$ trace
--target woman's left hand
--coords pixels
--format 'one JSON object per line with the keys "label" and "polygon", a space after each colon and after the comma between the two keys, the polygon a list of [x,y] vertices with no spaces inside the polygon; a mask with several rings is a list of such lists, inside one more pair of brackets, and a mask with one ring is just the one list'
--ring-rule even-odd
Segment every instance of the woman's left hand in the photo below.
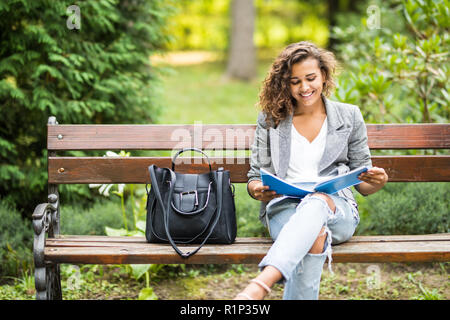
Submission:
{"label": "woman's left hand", "polygon": [[364,182],[365,182],[378,189],[382,187],[386,184],[388,180],[388,176],[384,169],[382,168],[376,167],[372,167],[365,172],[361,174],[360,174],[358,178]]}
{"label": "woman's left hand", "polygon": [[386,184],[388,180],[388,176],[383,168],[373,167],[364,172],[357,177],[363,182],[357,185],[357,189],[361,194],[366,195],[372,194],[376,192],[382,188]]}

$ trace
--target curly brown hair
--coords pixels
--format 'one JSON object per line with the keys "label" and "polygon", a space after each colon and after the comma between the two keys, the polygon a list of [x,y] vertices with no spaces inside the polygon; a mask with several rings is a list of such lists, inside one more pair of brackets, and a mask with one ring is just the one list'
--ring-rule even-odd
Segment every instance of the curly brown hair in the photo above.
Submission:
{"label": "curly brown hair", "polygon": [[263,82],[263,86],[259,96],[260,98],[259,105],[266,117],[266,123],[271,123],[276,125],[290,114],[294,112],[295,102],[290,91],[290,81],[292,66],[297,63],[302,61],[309,57],[315,58],[319,62],[319,67],[325,75],[325,83],[323,89],[323,93],[326,97],[330,96],[335,87],[334,75],[337,69],[337,62],[334,54],[327,50],[318,47],[314,44],[308,41],[300,41],[302,42],[293,43],[287,46],[280,54],[273,63],[267,76]]}

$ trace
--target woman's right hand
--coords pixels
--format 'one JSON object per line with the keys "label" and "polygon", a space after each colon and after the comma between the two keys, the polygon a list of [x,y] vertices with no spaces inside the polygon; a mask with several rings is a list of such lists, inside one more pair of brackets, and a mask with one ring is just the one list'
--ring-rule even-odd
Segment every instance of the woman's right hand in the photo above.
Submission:
{"label": "woman's right hand", "polygon": [[283,196],[278,194],[274,191],[270,190],[268,186],[264,186],[261,180],[252,180],[248,185],[248,190],[253,197],[254,198],[261,201],[267,202],[275,198]]}

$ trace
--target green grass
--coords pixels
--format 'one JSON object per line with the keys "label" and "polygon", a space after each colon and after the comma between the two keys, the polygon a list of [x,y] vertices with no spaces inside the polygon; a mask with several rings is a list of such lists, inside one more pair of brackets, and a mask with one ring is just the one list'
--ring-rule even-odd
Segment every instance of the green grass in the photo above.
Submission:
{"label": "green grass", "polygon": [[228,80],[224,77],[225,69],[224,62],[210,62],[198,65],[172,67],[163,77],[164,92],[161,93],[160,103],[163,107],[157,123],[166,124],[192,124],[196,123],[211,124],[255,124],[258,112],[256,105],[261,85],[269,66],[267,62],[261,63],[258,69],[258,76],[254,81],[246,82]]}
{"label": "green grass", "polygon": [[[449,263],[406,264],[392,263],[339,263],[333,265],[333,275],[325,268],[322,276],[319,299],[328,300],[446,300],[450,299]],[[157,273],[150,277],[151,286],[158,299],[164,300],[181,299],[195,300],[210,299],[232,299],[258,272],[257,265],[167,265]],[[143,279],[136,280],[127,273],[124,265],[85,265],[75,266],[63,264],[61,270],[63,296],[64,300],[92,299],[107,300],[130,300],[138,299],[140,290],[146,286]],[[0,287],[0,300],[35,300],[34,281],[32,276],[26,275],[22,278],[15,278]],[[282,299],[283,286],[276,284],[267,299]],[[371,273],[370,270],[376,270],[378,275]]]}

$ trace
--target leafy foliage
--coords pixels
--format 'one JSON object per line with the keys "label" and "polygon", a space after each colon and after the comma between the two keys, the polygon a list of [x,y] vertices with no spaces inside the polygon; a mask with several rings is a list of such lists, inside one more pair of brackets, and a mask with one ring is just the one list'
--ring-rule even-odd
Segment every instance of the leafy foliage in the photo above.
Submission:
{"label": "leafy foliage", "polygon": [[[378,14],[379,24],[373,24],[373,15],[341,16],[339,27],[334,28],[332,36],[338,39],[340,43],[336,48],[339,56],[346,68],[339,80],[336,96],[338,100],[358,105],[363,109],[367,122],[448,122],[450,111],[449,83],[450,67],[448,56],[450,47],[449,27],[450,15],[448,8],[448,1],[422,1],[418,0],[408,1],[391,0],[389,1],[371,1],[372,6],[378,11],[370,14]],[[367,8],[367,4],[361,4],[361,13]]]}
{"label": "leafy foliage", "polygon": [[[0,194],[7,195],[23,209],[31,210],[36,203],[45,200],[44,189],[46,185],[46,125],[49,115],[54,115],[59,123],[151,123],[157,119],[159,107],[153,99],[156,91],[156,72],[150,63],[149,55],[163,47],[168,38],[161,31],[164,27],[166,19],[172,10],[165,0],[143,1],[106,0],[92,1],[77,1],[80,11],[80,29],[69,29],[65,23],[73,17],[67,10],[72,1],[20,0],[7,0],[0,3],[0,105],[2,116],[0,120]],[[78,193],[87,197],[87,190]]]}
{"label": "leafy foliage", "polygon": [[70,205],[66,204],[61,207],[60,215],[61,229],[61,234],[93,235],[106,235],[105,230],[105,226],[111,226],[109,227],[119,228],[123,226],[122,213],[120,209],[120,204],[118,201],[102,200],[96,200],[89,209],[82,209],[76,205]]}
{"label": "leafy foliage", "polygon": [[238,183],[240,184],[235,184],[235,198],[236,212],[238,231],[238,237],[246,237],[269,236],[267,230],[264,226],[259,219],[260,201],[255,200],[248,195],[247,188],[246,184]]}
{"label": "leafy foliage", "polygon": [[29,249],[32,247],[32,228],[24,222],[20,214],[14,206],[4,199],[0,199],[0,267],[0,276],[12,275],[16,275],[30,268],[32,263],[32,255]]}
{"label": "leafy foliage", "polygon": [[384,234],[388,235],[399,234],[425,234],[450,232],[450,223],[449,214],[450,202],[448,195],[450,192],[450,183],[388,183],[383,189],[359,202],[360,204],[361,221],[357,230],[358,234]]}

